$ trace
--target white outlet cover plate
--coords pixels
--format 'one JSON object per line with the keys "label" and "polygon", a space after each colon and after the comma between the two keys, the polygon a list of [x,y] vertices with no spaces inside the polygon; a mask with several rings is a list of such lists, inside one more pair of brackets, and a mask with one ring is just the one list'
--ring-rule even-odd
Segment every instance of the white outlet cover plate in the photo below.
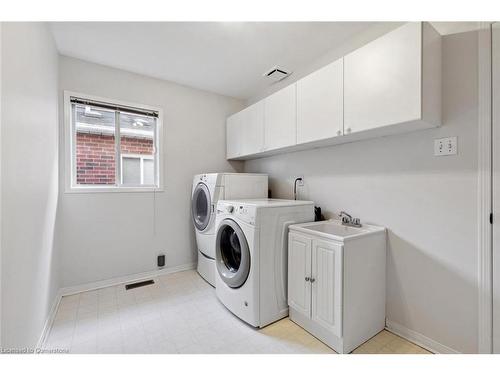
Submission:
{"label": "white outlet cover plate", "polygon": [[457,155],[458,150],[457,141],[457,137],[455,136],[456,137],[451,137],[436,139],[434,141],[434,155],[437,156],[442,156]]}

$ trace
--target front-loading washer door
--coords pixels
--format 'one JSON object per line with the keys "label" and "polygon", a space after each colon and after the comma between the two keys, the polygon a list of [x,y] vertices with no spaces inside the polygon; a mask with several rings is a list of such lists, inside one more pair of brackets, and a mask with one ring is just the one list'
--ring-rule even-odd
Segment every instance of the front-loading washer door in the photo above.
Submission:
{"label": "front-loading washer door", "polygon": [[198,183],[192,194],[192,216],[193,222],[196,228],[200,231],[205,230],[210,222],[212,212],[211,207],[211,200],[209,188],[203,183]]}
{"label": "front-loading washer door", "polygon": [[248,277],[250,269],[250,254],[249,247],[243,232],[237,223],[230,219],[224,219],[219,225],[216,237],[216,265],[218,273],[222,280],[231,288],[239,288],[244,284]]}

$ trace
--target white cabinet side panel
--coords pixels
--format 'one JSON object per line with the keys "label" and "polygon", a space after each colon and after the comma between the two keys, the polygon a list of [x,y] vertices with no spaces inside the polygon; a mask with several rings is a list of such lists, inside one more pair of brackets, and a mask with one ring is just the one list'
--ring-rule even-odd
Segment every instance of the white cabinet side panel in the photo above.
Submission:
{"label": "white cabinet side panel", "polygon": [[384,329],[385,323],[386,288],[386,236],[385,232],[349,242],[344,246],[344,258],[343,313],[344,344],[346,352],[349,352]]}
{"label": "white cabinet side panel", "polygon": [[422,117],[425,122],[435,126],[440,126],[442,122],[441,112],[442,100],[442,36],[428,23],[424,21],[423,26],[422,77]]}
{"label": "white cabinet side panel", "polygon": [[241,131],[242,117],[241,112],[233,115],[228,118],[226,124],[226,158],[229,159],[234,158],[240,156],[241,152]]}

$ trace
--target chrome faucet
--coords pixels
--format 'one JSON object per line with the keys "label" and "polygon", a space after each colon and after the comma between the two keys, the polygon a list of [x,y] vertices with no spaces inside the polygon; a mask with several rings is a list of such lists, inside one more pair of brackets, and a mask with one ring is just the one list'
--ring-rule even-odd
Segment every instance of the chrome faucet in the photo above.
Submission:
{"label": "chrome faucet", "polygon": [[356,227],[361,227],[362,225],[359,218],[354,218],[346,212],[345,211],[341,211],[339,215],[342,224],[347,226]]}

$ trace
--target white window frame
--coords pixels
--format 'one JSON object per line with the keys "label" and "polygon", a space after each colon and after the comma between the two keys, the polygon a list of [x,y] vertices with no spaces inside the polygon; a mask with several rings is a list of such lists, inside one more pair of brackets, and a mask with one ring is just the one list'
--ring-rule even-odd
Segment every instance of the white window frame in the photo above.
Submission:
{"label": "white window frame", "polygon": [[[64,148],[64,166],[65,193],[92,193],[115,192],[142,192],[163,191],[164,187],[163,180],[164,171],[163,170],[163,142],[164,138],[163,133],[163,109],[156,107],[114,99],[106,98],[65,90],[64,93],[64,115],[63,138],[65,143]],[[152,159],[156,159],[155,170],[157,186],[132,186],[122,185],[121,168],[121,158],[115,158],[117,166],[117,171],[120,170],[120,177],[116,176],[115,185],[84,185],[76,183],[76,150],[74,126],[73,122],[71,100],[72,97],[93,101],[113,104],[118,106],[136,108],[157,112],[158,116],[156,120],[156,138],[155,153]],[[115,137],[117,140],[120,136],[118,128]]]}
{"label": "white window frame", "polygon": [[144,160],[154,160],[154,155],[144,154],[122,153],[120,156],[120,180],[121,186],[128,186],[123,184],[123,160],[124,158],[135,159],[139,159],[140,161],[140,170],[141,176],[140,174],[141,180],[140,182],[142,186],[144,183]]}

